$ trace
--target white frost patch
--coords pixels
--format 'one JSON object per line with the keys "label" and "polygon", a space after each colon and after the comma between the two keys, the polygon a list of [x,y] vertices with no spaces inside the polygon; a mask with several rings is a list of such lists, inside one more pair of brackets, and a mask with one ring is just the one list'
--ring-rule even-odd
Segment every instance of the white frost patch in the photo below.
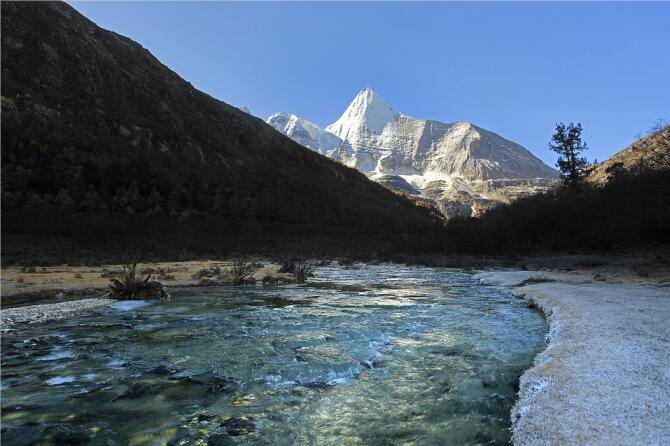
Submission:
{"label": "white frost patch", "polygon": [[528,393],[533,394],[539,392],[543,390],[548,386],[548,382],[544,380],[537,380],[528,384],[528,390],[527,388]]}
{"label": "white frost patch", "polygon": [[152,304],[148,301],[142,300],[126,300],[124,301],[118,301],[110,305],[111,308],[122,311],[127,311],[132,310],[150,305]]}
{"label": "white frost patch", "polygon": [[493,271],[491,272],[484,272],[476,274],[472,277],[486,285],[514,287],[522,285],[526,281],[530,279],[535,279],[568,283],[588,283],[593,281],[591,275],[574,272],[575,273],[563,273],[544,271]]}
{"label": "white frost patch", "polygon": [[537,271],[498,271],[494,272],[486,272],[477,274],[473,277],[484,285],[503,286],[518,286],[526,280],[535,277],[542,276],[542,273]]}
{"label": "white frost patch", "polygon": [[[544,313],[549,323],[548,348],[536,357],[534,365],[521,376],[519,399],[512,411],[514,445],[548,445],[577,444],[600,445],[627,444],[663,445],[670,436],[670,375],[670,289],[655,286],[626,284],[584,283],[583,278],[570,274],[550,273],[555,282],[533,284],[516,289],[514,294],[529,301]],[[518,285],[531,276],[526,271],[478,274],[481,282]]]}

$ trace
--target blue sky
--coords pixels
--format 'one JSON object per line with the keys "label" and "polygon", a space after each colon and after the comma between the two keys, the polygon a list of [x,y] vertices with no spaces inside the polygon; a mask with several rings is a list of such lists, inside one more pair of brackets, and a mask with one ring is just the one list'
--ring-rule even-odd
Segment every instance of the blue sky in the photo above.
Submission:
{"label": "blue sky", "polygon": [[196,87],[232,105],[248,107],[254,115],[265,118],[276,111],[289,111],[324,126],[336,120],[360,88],[370,85],[397,110],[414,117],[446,121],[467,120],[521,144],[553,166],[556,157],[546,149],[556,121],[581,121],[589,148],[587,158],[603,160],[633,141],[637,133],[647,131],[659,117],[670,121],[670,3],[369,3],[91,2],[70,2],[76,9],[101,26],[130,37],[149,49],[156,57]]}

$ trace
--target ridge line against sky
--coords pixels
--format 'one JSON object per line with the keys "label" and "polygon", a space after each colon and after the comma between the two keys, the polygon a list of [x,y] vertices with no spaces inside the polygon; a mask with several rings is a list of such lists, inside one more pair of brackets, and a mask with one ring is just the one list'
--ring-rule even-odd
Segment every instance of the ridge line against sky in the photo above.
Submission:
{"label": "ridge line against sky", "polygon": [[277,111],[291,112],[324,128],[338,118],[359,90],[368,84],[397,111],[417,118],[447,122],[468,121],[525,146],[549,165],[554,166],[555,156],[546,149],[556,121],[581,121],[590,159],[603,160],[635,140],[636,134],[646,132],[659,117],[670,121],[670,90],[667,86],[670,67],[666,44],[670,41],[670,3],[376,3],[82,2],[70,2],[73,7],[102,27],[136,40],[195,87],[234,106],[248,107],[253,114],[264,119]]}

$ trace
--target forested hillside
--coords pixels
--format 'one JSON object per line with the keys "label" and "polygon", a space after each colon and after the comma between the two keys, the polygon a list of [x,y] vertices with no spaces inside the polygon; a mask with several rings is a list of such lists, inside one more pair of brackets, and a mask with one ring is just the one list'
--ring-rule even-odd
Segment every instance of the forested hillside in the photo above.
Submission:
{"label": "forested hillside", "polygon": [[[400,238],[441,227],[440,218],[429,208],[416,206],[413,202],[372,182],[362,174],[304,148],[256,118],[199,91],[161,63],[135,41],[100,28],[63,2],[2,2],[2,163],[3,257],[9,256],[18,240],[38,238],[48,245],[54,237],[75,245],[90,244],[92,239],[104,244],[121,245],[124,239],[142,240],[157,252],[182,245],[181,231],[190,238],[193,226],[210,241],[186,244],[194,250],[203,245],[212,250],[223,249],[224,239],[240,244],[243,238],[253,245],[261,228],[266,238],[271,233],[299,232],[322,235],[327,244],[347,244],[348,233],[395,234]],[[232,233],[254,232],[254,237],[233,237]],[[157,231],[172,233],[167,242]]]}

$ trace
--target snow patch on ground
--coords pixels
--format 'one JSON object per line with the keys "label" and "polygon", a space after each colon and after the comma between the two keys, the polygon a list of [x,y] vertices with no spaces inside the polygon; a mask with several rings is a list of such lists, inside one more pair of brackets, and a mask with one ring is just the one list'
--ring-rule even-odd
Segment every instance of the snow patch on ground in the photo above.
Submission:
{"label": "snow patch on ground", "polygon": [[548,276],[556,282],[538,283],[517,288],[514,293],[542,311],[550,324],[547,349],[536,357],[534,366],[521,377],[519,399],[512,412],[514,445],[552,445],[575,444],[601,445],[628,444],[663,445],[670,436],[670,291],[666,288],[649,285],[590,283],[584,275],[540,272],[515,271],[483,273],[476,276],[484,283],[508,286],[518,286],[531,278]]}

